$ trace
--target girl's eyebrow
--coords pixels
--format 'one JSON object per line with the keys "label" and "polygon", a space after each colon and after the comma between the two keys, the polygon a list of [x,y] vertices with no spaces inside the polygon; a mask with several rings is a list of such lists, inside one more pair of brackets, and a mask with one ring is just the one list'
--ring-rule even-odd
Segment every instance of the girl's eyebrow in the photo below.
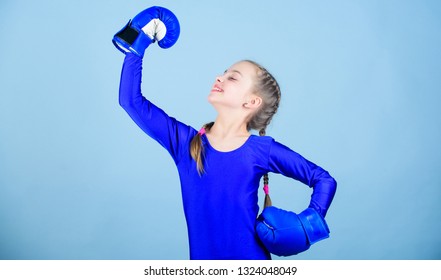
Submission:
{"label": "girl's eyebrow", "polygon": [[224,74],[230,71],[230,72],[234,72],[239,74],[239,75],[243,76],[241,72],[237,70],[233,70],[235,69],[231,70],[225,70]]}

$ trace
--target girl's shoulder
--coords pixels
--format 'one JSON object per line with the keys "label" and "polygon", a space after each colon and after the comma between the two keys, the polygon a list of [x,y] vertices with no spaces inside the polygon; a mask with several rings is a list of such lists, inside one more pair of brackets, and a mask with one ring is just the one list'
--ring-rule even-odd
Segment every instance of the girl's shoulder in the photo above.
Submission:
{"label": "girl's shoulder", "polygon": [[274,141],[275,141],[273,137],[265,135],[266,136],[261,136],[253,134],[249,137],[251,137],[251,139],[257,143],[270,143]]}
{"label": "girl's shoulder", "polygon": [[250,147],[254,149],[259,150],[266,153],[267,152],[271,152],[275,151],[280,152],[290,152],[293,150],[292,149],[285,145],[279,142],[274,138],[270,136],[264,136],[252,135],[250,138]]}
{"label": "girl's shoulder", "polygon": [[249,141],[248,141],[250,146],[253,148],[257,148],[265,150],[270,149],[271,145],[275,142],[274,138],[270,136],[262,136],[254,135],[254,134],[250,136]]}

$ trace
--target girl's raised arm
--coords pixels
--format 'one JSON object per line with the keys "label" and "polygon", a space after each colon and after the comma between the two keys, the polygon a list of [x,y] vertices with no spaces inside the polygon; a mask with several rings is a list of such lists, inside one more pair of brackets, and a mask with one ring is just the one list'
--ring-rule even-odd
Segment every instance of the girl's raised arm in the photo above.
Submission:
{"label": "girl's raised arm", "polygon": [[192,128],[167,115],[164,111],[156,106],[144,97],[141,92],[142,66],[142,58],[130,53],[125,56],[121,77],[119,92],[119,103],[134,121],[144,132],[157,141],[165,148],[169,151],[176,163],[179,159],[182,152],[188,149],[191,139],[197,132]]}

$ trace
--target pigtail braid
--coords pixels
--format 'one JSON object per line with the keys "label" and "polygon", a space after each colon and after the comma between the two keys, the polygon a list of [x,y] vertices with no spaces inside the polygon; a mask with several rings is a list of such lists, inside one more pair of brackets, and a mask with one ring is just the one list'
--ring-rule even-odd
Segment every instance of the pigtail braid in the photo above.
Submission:
{"label": "pigtail braid", "polygon": [[[204,167],[204,147],[202,143],[202,134],[203,133],[199,132],[193,138],[190,144],[190,153],[192,157],[195,161],[197,166],[197,168],[199,175],[201,175],[205,172]],[[209,131],[212,127],[214,124],[214,122],[211,122],[204,125],[203,128],[205,131]]]}
{"label": "pigtail braid", "polygon": [[[259,136],[266,136],[266,129],[279,107],[281,96],[281,91],[279,86],[276,80],[265,68],[258,64],[254,62],[250,61],[256,65],[258,69],[258,83],[256,86],[256,92],[262,97],[263,105],[257,113],[253,117],[248,124],[249,129],[255,129],[259,130]],[[268,173],[263,175],[263,189],[265,193],[264,208],[272,206],[272,202],[269,193],[269,178]]]}
{"label": "pigtail braid", "polygon": [[[264,208],[271,206],[272,206],[272,202],[270,197],[269,194],[269,178],[268,173],[267,173],[263,175],[263,188],[265,195],[264,204]],[[259,131],[259,135],[261,136],[265,136],[266,132],[265,128],[263,128]]]}

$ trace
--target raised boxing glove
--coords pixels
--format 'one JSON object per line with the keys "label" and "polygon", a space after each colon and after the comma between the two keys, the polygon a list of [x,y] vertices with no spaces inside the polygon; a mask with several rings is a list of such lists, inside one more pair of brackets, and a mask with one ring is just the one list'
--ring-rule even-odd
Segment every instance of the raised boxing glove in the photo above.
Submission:
{"label": "raised boxing glove", "polygon": [[280,256],[286,256],[295,255],[309,249],[311,245],[321,240],[329,237],[329,229],[323,217],[313,208],[308,208],[299,214],[281,209],[272,206],[264,209],[260,216],[257,218],[256,231],[258,236],[268,251],[273,254]]}
{"label": "raised boxing glove", "polygon": [[146,48],[153,42],[158,41],[158,45],[162,48],[168,48],[174,45],[179,38],[180,30],[179,22],[176,16],[169,10],[163,7],[153,6],[141,12],[132,19],[128,23],[125,27],[115,34],[112,41],[117,48],[124,53],[131,52],[140,57],[143,57]]}

